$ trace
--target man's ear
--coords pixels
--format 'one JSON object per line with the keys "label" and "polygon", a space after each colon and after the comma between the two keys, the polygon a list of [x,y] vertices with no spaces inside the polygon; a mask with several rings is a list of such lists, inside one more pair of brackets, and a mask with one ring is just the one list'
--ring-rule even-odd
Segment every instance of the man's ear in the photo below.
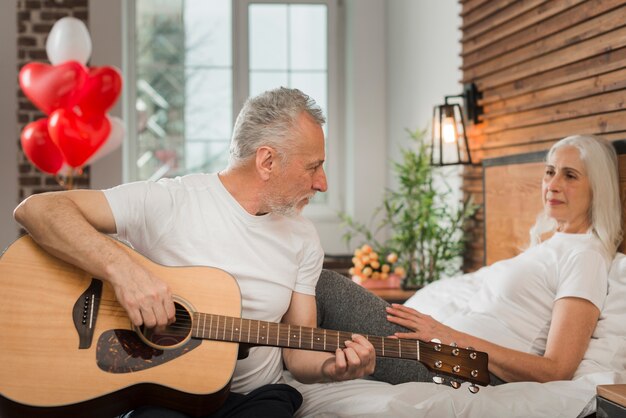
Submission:
{"label": "man's ear", "polygon": [[263,180],[269,180],[272,172],[276,167],[277,154],[275,150],[271,147],[267,146],[262,146],[257,149],[256,154],[256,169],[259,174]]}

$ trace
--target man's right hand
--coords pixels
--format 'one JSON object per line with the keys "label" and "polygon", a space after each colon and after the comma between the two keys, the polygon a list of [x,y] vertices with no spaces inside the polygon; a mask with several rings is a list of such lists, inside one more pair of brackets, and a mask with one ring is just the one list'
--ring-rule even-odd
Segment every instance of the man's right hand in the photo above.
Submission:
{"label": "man's right hand", "polygon": [[114,273],[109,279],[114,289],[118,301],[127,312],[132,323],[136,326],[144,325],[148,328],[163,327],[174,322],[175,318],[175,308],[169,286],[163,281],[138,264],[131,262],[130,267]]}

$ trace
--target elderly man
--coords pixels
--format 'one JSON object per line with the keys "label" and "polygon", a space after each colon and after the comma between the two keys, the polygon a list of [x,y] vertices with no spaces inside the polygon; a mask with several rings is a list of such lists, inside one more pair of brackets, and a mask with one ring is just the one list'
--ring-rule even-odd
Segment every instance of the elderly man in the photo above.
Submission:
{"label": "elderly man", "polygon": [[[210,174],[195,174],[152,182],[136,182],[101,191],[89,190],[50,193],[32,196],[16,208],[15,217],[41,246],[51,253],[111,283],[119,302],[135,325],[164,326],[175,319],[174,305],[167,284],[131,259],[103,234],[116,234],[145,256],[162,265],[208,265],[226,270],[237,279],[242,293],[243,314],[246,318],[316,327],[315,285],[322,269],[323,253],[313,225],[299,214],[316,192],[326,192],[327,184],[323,166],[325,155],[322,112],[309,97],[298,90],[279,88],[248,100],[236,120],[231,144],[229,166],[222,172]],[[304,383],[348,380],[368,375],[374,371],[375,355],[372,345],[362,336],[354,335],[344,349],[338,349],[334,354],[256,346],[245,360],[238,360],[232,383],[231,394],[218,416],[291,416],[301,403],[300,393],[282,383],[283,362],[294,377]],[[131,413],[131,417],[182,416],[177,412],[147,406]]]}

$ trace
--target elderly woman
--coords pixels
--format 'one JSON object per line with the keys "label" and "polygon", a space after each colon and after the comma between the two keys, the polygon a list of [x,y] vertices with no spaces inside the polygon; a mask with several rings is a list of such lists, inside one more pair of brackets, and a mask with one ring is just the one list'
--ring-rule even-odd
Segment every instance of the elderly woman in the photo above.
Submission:
{"label": "elderly woman", "polygon": [[[600,138],[588,136],[571,136],[557,142],[548,153],[542,184],[543,210],[530,232],[531,244],[527,250],[513,258],[495,263],[478,271],[482,285],[464,309],[441,322],[412,308],[395,304],[390,306],[358,286],[325,271],[317,286],[319,327],[428,341],[436,338],[445,344],[457,343],[460,347],[471,347],[488,353],[492,384],[519,381],[547,381],[571,379],[583,357],[595,327],[607,293],[608,268],[622,237],[616,151],[610,143]],[[378,359],[374,378],[393,383],[430,380],[431,375],[422,364],[393,359]]]}

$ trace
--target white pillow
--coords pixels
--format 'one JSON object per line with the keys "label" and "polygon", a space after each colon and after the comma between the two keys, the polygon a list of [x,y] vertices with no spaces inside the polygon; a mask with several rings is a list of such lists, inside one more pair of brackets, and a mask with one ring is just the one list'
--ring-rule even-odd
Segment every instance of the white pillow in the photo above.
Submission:
{"label": "white pillow", "polygon": [[611,371],[622,372],[626,370],[626,256],[622,253],[617,253],[610,268],[608,280],[608,294],[597,325],[583,360],[579,366],[574,378],[587,374],[595,372]]}

